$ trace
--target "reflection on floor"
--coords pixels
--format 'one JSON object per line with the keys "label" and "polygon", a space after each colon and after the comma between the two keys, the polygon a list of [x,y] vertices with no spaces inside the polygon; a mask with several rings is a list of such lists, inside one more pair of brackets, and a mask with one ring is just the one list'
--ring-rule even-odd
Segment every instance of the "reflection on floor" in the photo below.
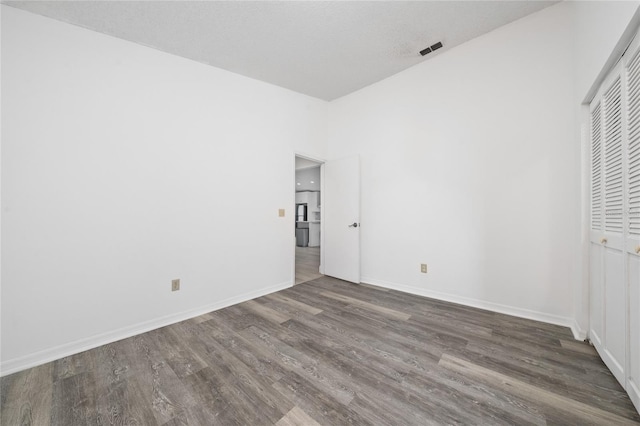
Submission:
{"label": "reflection on floor", "polygon": [[303,282],[309,281],[322,276],[319,272],[320,258],[320,247],[296,247],[296,257],[295,280],[295,284],[299,284]]}

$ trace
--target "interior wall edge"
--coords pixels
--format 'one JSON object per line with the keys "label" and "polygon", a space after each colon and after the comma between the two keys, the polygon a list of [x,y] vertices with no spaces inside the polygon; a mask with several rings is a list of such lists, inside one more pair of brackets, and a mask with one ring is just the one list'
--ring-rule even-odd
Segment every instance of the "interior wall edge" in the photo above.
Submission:
{"label": "interior wall edge", "polygon": [[562,316],[500,304],[484,300],[465,297],[449,293],[445,293],[391,282],[363,276],[360,281],[363,283],[434,299],[449,302],[502,314],[511,315],[517,317],[570,328],[576,340],[584,340],[586,333],[581,329],[574,318]]}
{"label": "interior wall edge", "polygon": [[234,305],[285,289],[293,286],[292,280],[281,283],[222,300],[216,303],[150,320],[97,335],[67,343],[18,358],[0,361],[0,377],[8,375],[88,350],[160,328]]}

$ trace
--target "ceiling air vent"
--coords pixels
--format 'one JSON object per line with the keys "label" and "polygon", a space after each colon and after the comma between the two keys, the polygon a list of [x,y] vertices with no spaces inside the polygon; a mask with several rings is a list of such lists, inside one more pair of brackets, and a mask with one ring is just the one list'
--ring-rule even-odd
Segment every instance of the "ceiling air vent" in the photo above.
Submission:
{"label": "ceiling air vent", "polygon": [[442,42],[438,42],[424,49],[419,52],[422,56],[426,56],[425,55],[443,47],[443,46]]}

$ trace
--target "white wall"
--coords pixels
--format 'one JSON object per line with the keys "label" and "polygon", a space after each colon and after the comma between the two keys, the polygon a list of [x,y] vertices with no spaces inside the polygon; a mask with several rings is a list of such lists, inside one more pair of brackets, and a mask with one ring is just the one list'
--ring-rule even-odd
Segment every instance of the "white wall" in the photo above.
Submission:
{"label": "white wall", "polygon": [[[571,14],[568,4],[560,4],[529,16],[441,54],[417,66],[329,104],[329,159],[355,154],[360,154],[362,187],[361,201],[362,281],[568,325],[573,321],[573,281],[577,279],[571,263],[571,252],[579,245],[580,189],[579,146],[572,143],[575,127],[572,49]],[[429,274],[420,274],[420,263],[428,263]]]}
{"label": "white wall", "polygon": [[[1,154],[2,148],[2,131],[1,133],[2,121],[1,119],[2,115],[2,86],[0,83],[0,188],[1,190],[2,184],[2,177],[1,168],[2,158]],[[2,273],[2,244],[0,243],[0,334],[1,333],[2,327],[2,279],[1,281]],[[2,73],[2,56],[1,51],[2,41],[2,37],[1,24],[0,26],[0,80]],[[0,225],[2,222],[2,191],[0,190]],[[1,367],[2,339],[1,334],[0,335],[0,365]],[[2,22],[2,12],[4,9],[0,6],[0,25]],[[0,241],[2,241],[2,226],[0,226]],[[1,368],[0,371],[1,374]]]}
{"label": "white wall", "polygon": [[637,9],[640,1],[573,1],[568,3],[572,13],[574,34],[575,90],[578,101],[582,102],[591,86],[602,69]]}
{"label": "white wall", "polygon": [[[326,102],[137,45],[2,5],[2,373],[6,373],[237,301],[292,284],[294,197],[292,183],[295,151],[326,158]],[[182,290],[169,292],[172,278],[182,278]],[[287,218],[278,218],[278,208],[287,208]],[[250,197],[242,188],[252,187]]]}

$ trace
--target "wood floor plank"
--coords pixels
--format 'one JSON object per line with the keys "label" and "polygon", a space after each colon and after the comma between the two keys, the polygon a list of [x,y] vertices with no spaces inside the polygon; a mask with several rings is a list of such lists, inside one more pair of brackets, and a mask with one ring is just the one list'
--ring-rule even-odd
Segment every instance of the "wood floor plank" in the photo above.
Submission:
{"label": "wood floor plank", "polygon": [[134,371],[129,367],[129,363],[124,346],[128,343],[123,340],[100,347],[90,351],[94,359],[95,369],[89,372],[93,377],[96,391],[94,416],[96,420],[94,424],[157,424],[151,406],[145,403],[141,403],[138,397],[140,393],[139,383],[134,379]]}
{"label": "wood floor plank", "polygon": [[182,412],[180,416],[175,417],[162,425],[163,426],[212,426],[221,425],[220,419],[216,418],[211,412],[200,405],[196,405],[188,408]]}
{"label": "wood floor plank", "polygon": [[222,363],[228,372],[226,380],[243,393],[244,405],[251,407],[251,411],[261,413],[262,418],[272,424],[282,417],[293,405],[290,401],[280,398],[270,392],[272,382],[267,377],[255,374],[251,368],[236,356],[236,351],[222,350],[217,352],[218,356],[215,363],[209,366],[213,369],[217,369]]}
{"label": "wood floor plank", "polygon": [[560,343],[563,348],[573,351],[593,356],[598,356],[597,352],[594,347],[586,343],[573,340],[572,341],[566,340],[560,340]]}
{"label": "wood floor plank", "polygon": [[309,318],[313,318],[316,316],[312,314],[297,308],[290,304],[285,303],[278,301],[274,299],[269,299],[265,297],[260,297],[262,298],[256,299],[257,302],[263,304],[268,307],[281,313],[291,319],[295,319],[303,317]]}
{"label": "wood floor plank", "polygon": [[[488,387],[481,381],[465,376],[453,371],[440,368],[431,368],[428,374],[414,374],[408,375],[406,380],[411,383],[413,389],[420,389],[429,396],[430,389],[436,387],[450,389],[449,393],[455,391],[458,401],[463,400],[473,404],[469,410],[473,415],[474,419],[467,422],[473,424],[496,424],[505,422],[511,424],[523,425],[527,424],[536,425],[547,425],[547,417],[537,406],[517,397],[505,390]],[[455,410],[463,410],[461,406],[454,404]]]}
{"label": "wood floor plank", "polygon": [[174,328],[167,328],[169,327],[149,332],[149,336],[155,347],[162,355],[177,377],[182,378],[203,368],[207,365],[188,345],[185,338],[176,332]]}
{"label": "wood floor plank", "polygon": [[[229,350],[216,338],[221,334],[213,335],[211,325],[213,318],[198,325],[201,338],[209,341],[205,348],[214,348],[214,351],[202,352],[197,353],[209,366],[186,378],[188,385],[198,393],[198,403],[216,417],[224,420],[223,424],[258,424],[263,421],[272,424],[294,405],[287,401],[274,402],[269,394],[265,396],[265,389],[271,385],[272,381],[266,382],[263,376],[252,374],[236,355],[239,351]],[[208,389],[207,382],[211,382],[214,386]],[[257,413],[263,413],[261,421]]]}
{"label": "wood floor plank", "polygon": [[252,369],[253,373],[259,376],[269,379],[272,383],[277,381],[288,372],[278,363],[276,358],[271,354],[270,350],[261,345],[256,345],[231,329],[221,318],[213,317],[203,325],[203,333],[205,333],[217,341],[223,347],[228,351],[232,351],[235,356],[245,364]]}
{"label": "wood floor plank", "polygon": [[295,406],[282,418],[276,423],[276,426],[320,426],[320,424],[313,419],[300,408],[297,406]]}
{"label": "wood floor plank", "polygon": [[95,382],[93,376],[89,373],[80,373],[59,380],[54,383],[52,419],[52,424],[67,425],[96,423],[96,396]]}
{"label": "wood floor plank", "polygon": [[267,320],[275,323],[280,324],[290,319],[291,318],[281,313],[266,306],[252,300],[241,303],[241,305],[244,309],[248,309],[257,315]]}
{"label": "wood floor plank", "polygon": [[602,410],[549,391],[540,388],[495,371],[449,355],[445,353],[440,362],[441,366],[460,372],[467,376],[475,377],[493,385],[508,386],[512,393],[527,399],[548,405],[558,410],[565,411],[573,417],[581,420],[586,423],[596,422],[600,424],[623,425],[628,425],[636,423],[628,419],[610,412]]}
{"label": "wood floor plank", "polygon": [[598,391],[603,388],[599,383],[585,380],[594,377],[580,365],[568,362],[561,363],[549,362],[543,358],[533,356],[529,353],[519,353],[515,351],[505,352],[491,350],[491,346],[481,344],[477,342],[470,342],[467,347],[468,351],[459,352],[454,355],[518,379],[524,380],[541,388],[557,392],[561,390],[563,394],[570,395],[573,399],[604,409],[610,406],[616,406],[618,410],[629,415],[634,414],[627,403],[627,396],[617,384],[609,387],[609,398],[604,402],[598,395]]}
{"label": "wood floor plank", "polygon": [[205,408],[215,421],[212,425],[236,425],[238,426],[250,424],[253,419],[253,415],[247,415],[243,405],[238,397],[238,391],[225,380],[225,372],[210,367],[206,367],[183,379],[186,388],[198,401],[200,406]]}
{"label": "wood floor plank", "polygon": [[[263,368],[261,372],[254,370],[257,358],[249,356],[247,352],[240,349],[237,343],[242,338],[229,328],[222,330],[217,329],[215,316],[209,320],[199,324],[203,334],[205,334],[207,339],[214,339],[216,348],[214,358],[208,357],[206,353],[201,356],[208,364],[208,374],[215,375],[224,383],[226,389],[233,390],[227,393],[227,398],[234,398],[238,396],[244,401],[241,413],[236,413],[235,418],[249,419],[254,413],[261,413],[263,420],[272,424],[283,416],[293,405],[290,401],[283,399],[278,399],[269,392],[274,378],[269,374],[270,370]],[[243,361],[250,359],[248,363]],[[263,367],[262,363],[258,366]]]}
{"label": "wood floor plank", "polygon": [[286,296],[314,307],[320,309],[324,312],[337,312],[342,310],[350,304],[333,299],[319,297],[320,291],[314,287],[315,280],[309,283],[305,283],[286,289],[279,293]]}
{"label": "wood floor plank", "polygon": [[320,247],[296,247],[295,252],[295,285],[316,279],[323,276],[319,273],[320,260]]}
{"label": "wood floor plank", "polygon": [[[504,417],[517,420],[516,424],[545,424],[544,417],[532,408],[521,402],[514,404],[514,398],[481,391],[481,386],[476,383],[463,382],[464,378],[457,375],[453,377],[445,371],[438,372],[434,363],[424,365],[418,358],[406,359],[377,355],[375,351],[357,341],[353,341],[341,333],[323,333],[321,326],[316,322],[310,321],[303,324],[292,320],[287,323],[287,332],[292,332],[308,336],[312,342],[316,342],[322,350],[328,351],[335,358],[344,357],[349,358],[354,365],[363,370],[371,369],[377,372],[376,382],[386,382],[385,391],[388,397],[379,399],[388,399],[393,396],[391,392],[386,391],[397,384],[402,389],[402,383],[416,377],[427,376],[432,382],[412,386],[411,391],[419,393],[418,388],[426,388],[431,389],[437,386],[456,390],[470,396],[470,400],[484,404],[487,408],[485,412],[492,406]],[[381,419],[376,419],[375,414],[369,419],[378,423],[386,423]],[[393,415],[393,410],[384,409],[385,415]],[[364,399],[360,398],[359,404],[364,404]],[[491,419],[493,423],[498,423],[495,419]],[[351,373],[347,374],[355,378]],[[396,420],[400,417],[394,416]]]}
{"label": "wood floor plank", "polygon": [[148,404],[151,408],[157,423],[162,424],[175,417],[183,416],[183,411],[196,404],[192,394],[186,391],[182,382],[171,368],[164,358],[162,353],[157,349],[152,335],[144,334],[123,341],[126,345],[124,349],[130,361],[129,366],[135,375],[132,382],[138,385],[137,397],[141,400],[141,404]]}
{"label": "wood floor plank", "polygon": [[387,308],[357,299],[347,296],[335,293],[330,291],[326,291],[321,293],[321,295],[327,297],[367,309],[375,311],[396,319],[403,320],[407,320],[412,317],[409,314],[391,309]]}
{"label": "wood floor plank", "polygon": [[371,286],[353,284],[322,276],[274,293],[1,378],[0,383],[0,420],[1,424],[63,425],[272,425],[489,424],[493,425],[598,424],[640,424],[640,417],[628,397],[591,346],[572,340],[570,329]]}
{"label": "wood floor plank", "polygon": [[268,299],[268,300],[272,300],[286,304],[291,306],[302,311],[310,314],[315,315],[322,312],[322,310],[296,300],[278,293],[273,293],[264,297]]}
{"label": "wood floor plank", "polygon": [[[467,419],[467,423],[478,424],[489,417],[489,413],[493,413],[491,424],[500,424],[499,418],[514,420],[511,424],[545,424],[544,418],[531,408],[522,403],[514,403],[515,398],[507,396],[503,397],[494,393],[484,393],[479,390],[481,386],[461,382],[463,378],[457,377],[453,378],[449,375],[437,372],[433,366],[416,364],[386,357],[371,355],[369,351],[360,351],[356,348],[338,345],[332,345],[314,336],[314,341],[318,339],[318,344],[347,357],[352,357],[354,362],[362,364],[360,369],[373,369],[388,377],[384,378],[377,377],[377,381],[386,383],[384,390],[386,397],[378,395],[375,401],[392,400],[397,408],[403,406],[397,403],[401,398],[388,390],[395,386],[399,389],[416,394],[422,393],[420,389],[428,389],[426,393],[431,399],[435,388],[450,389],[440,397],[445,402],[453,389],[469,396],[475,407],[482,404],[485,408],[482,415],[475,420]],[[376,424],[392,424],[398,422],[403,416],[395,413],[394,407],[389,408],[379,402],[375,404],[378,408],[377,412],[373,412],[362,403],[368,398],[363,398],[359,391],[351,406],[356,402],[362,410],[366,410],[368,419]],[[413,385],[408,391],[406,387],[411,378],[419,377],[426,374],[430,379],[436,380],[428,383]],[[449,417],[439,419],[438,424],[449,423],[454,419],[460,420],[465,417],[461,414],[450,412]],[[423,424],[424,422],[415,419],[403,419],[403,424]],[[404,411],[420,415],[421,411],[414,409],[404,409]],[[425,418],[435,418],[435,415],[422,412]],[[366,358],[357,358],[357,352],[366,354]],[[424,408],[429,405],[423,402],[414,405]],[[352,375],[357,382],[363,381]],[[295,323],[289,322],[289,329]],[[388,419],[389,414],[395,421]]]}
{"label": "wood floor plank", "polygon": [[301,376],[294,371],[292,371],[273,384],[273,388],[282,395],[287,397],[314,419],[322,424],[329,425],[371,425],[371,423],[365,420],[362,415],[348,406],[333,398],[331,394],[326,392],[314,381]]}
{"label": "wood floor plank", "polygon": [[258,327],[252,326],[240,333],[250,340],[260,343],[271,350],[278,357],[288,370],[296,372],[302,376],[314,381],[318,387],[322,389],[342,404],[346,405],[353,399],[354,393],[348,381],[326,368],[315,359],[283,343]]}
{"label": "wood floor plank", "polygon": [[53,379],[55,383],[58,380],[70,377],[82,373],[94,370],[95,366],[95,357],[91,356],[90,350],[66,357],[53,362]]}
{"label": "wood floor plank", "polygon": [[[169,326],[165,328],[179,335],[184,343],[184,347],[188,349],[196,357],[207,365],[209,365],[208,361],[217,357],[217,351],[221,349],[219,343],[210,337],[207,333],[203,332],[203,324],[205,321],[196,323],[188,321],[184,321]],[[220,311],[215,312],[218,315]]]}
{"label": "wood floor plank", "polygon": [[243,305],[245,304],[238,304],[226,308],[216,312],[217,316],[225,319],[232,328],[238,332],[256,324],[271,323],[280,324],[276,321],[273,322],[269,321],[265,321],[265,318],[261,316],[256,312]]}
{"label": "wood floor plank", "polygon": [[0,423],[4,425],[24,425],[45,426],[51,424],[53,381],[53,364],[49,363],[17,373],[10,379],[11,383],[7,388],[3,387],[3,392],[7,392],[0,413]]}
{"label": "wood floor plank", "polygon": [[437,362],[443,353],[442,348],[433,344],[429,344],[425,341],[420,342],[410,336],[403,335],[385,330],[383,339],[379,330],[374,327],[370,327],[367,323],[374,323],[366,316],[359,315],[353,311],[343,312],[339,315],[325,311],[316,317],[317,323],[333,333],[346,335],[354,341],[366,345],[369,351],[389,358],[408,359],[418,358],[423,362]]}
{"label": "wood floor plank", "polygon": [[365,370],[371,369],[380,375],[379,379],[380,383],[392,384],[396,382],[401,382],[410,373],[423,374],[428,371],[432,371],[430,366],[437,366],[437,360],[419,357],[392,346],[380,346],[365,339],[355,339],[346,334],[339,333],[335,334],[328,334],[324,329],[326,325],[318,322],[290,321],[287,325],[287,331],[290,332],[309,336],[309,339],[314,341],[321,345],[339,360],[343,356],[350,359],[352,363]]}

